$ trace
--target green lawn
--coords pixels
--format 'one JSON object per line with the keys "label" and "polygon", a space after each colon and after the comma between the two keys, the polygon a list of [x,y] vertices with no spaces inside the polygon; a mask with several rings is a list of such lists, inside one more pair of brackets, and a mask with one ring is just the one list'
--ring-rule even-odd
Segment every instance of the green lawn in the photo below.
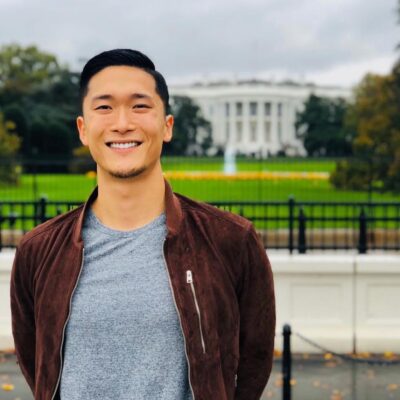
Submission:
{"label": "green lawn", "polygon": [[[170,180],[175,191],[203,201],[231,201],[247,200],[286,201],[292,194],[298,201],[368,201],[368,193],[364,192],[335,190],[328,181],[314,180],[258,180],[239,181],[206,180]],[[25,174],[21,177],[21,184],[17,187],[5,186],[0,188],[0,200],[32,200],[44,195],[50,200],[84,201],[95,185],[95,180],[84,175],[62,174],[41,174],[36,176]],[[257,160],[238,158],[237,163],[237,171],[282,171],[305,172],[329,172],[335,169],[335,161],[330,159],[278,158],[270,158],[261,161]],[[223,157],[215,158],[198,157],[194,158],[180,157],[170,157],[161,159],[164,171],[223,171]],[[400,201],[400,195],[372,193],[372,201]]]}
{"label": "green lawn", "polygon": [[[243,200],[264,201],[285,201],[292,195],[300,201],[368,201],[368,193],[352,191],[337,191],[326,181],[314,180],[275,180],[271,181],[263,180],[256,181],[252,180],[247,181],[195,180],[170,180],[174,191],[204,201],[238,201]],[[44,195],[50,200],[83,201],[88,195],[95,185],[95,180],[82,175],[67,175],[43,174],[36,177],[36,191],[37,197]],[[15,200],[34,200],[35,186],[35,178],[31,175],[23,175],[19,187],[0,187],[0,200],[6,201]],[[372,193],[372,201],[400,201],[400,195]]]}
{"label": "green lawn", "polygon": [[[335,161],[331,160],[318,160],[299,158],[271,158],[260,161],[255,159],[239,159],[237,162],[237,171],[290,171],[313,172],[330,172],[334,170],[335,166]],[[224,162],[223,157],[215,158],[209,158],[201,157],[188,159],[180,157],[170,157],[162,159],[164,171],[224,171]]]}
{"label": "green lawn", "polygon": [[[336,190],[326,181],[295,180],[265,181],[267,180],[253,181],[217,181],[213,180],[205,181],[190,181],[172,180],[171,183],[174,190],[175,191],[200,200],[207,201],[239,201],[243,200],[260,201],[287,201],[290,195],[299,201],[368,201],[368,193],[364,192],[348,191],[340,191]],[[384,194],[372,193],[372,200],[377,201],[400,201],[400,195]]]}
{"label": "green lawn", "polygon": [[[215,201],[281,201],[286,202],[291,195],[298,201],[368,201],[368,192],[340,191],[334,189],[328,181],[318,180],[258,180],[238,181],[225,180],[170,180],[173,190],[196,199],[210,202]],[[95,180],[84,175],[50,174],[42,174],[35,176],[26,174],[21,177],[21,184],[17,187],[0,187],[0,201],[34,200],[44,195],[51,201],[74,201],[83,202],[87,197],[96,184]],[[235,208],[230,211],[243,214],[248,218],[259,218],[254,224],[259,228],[287,228],[287,221],[275,221],[274,217],[288,217],[288,206],[277,207],[273,206],[264,207],[245,206]],[[257,170],[267,170],[267,165],[270,171],[304,171],[327,172],[335,165],[331,162],[300,161],[296,163],[259,163],[255,162],[239,163],[238,169],[242,171]],[[306,207],[305,212],[308,217],[324,215],[348,217],[350,212],[353,216],[359,215],[360,209],[355,210],[326,208],[327,209]],[[205,170],[205,161],[197,164],[188,164],[186,169],[170,160],[170,164],[164,166],[164,171],[173,170],[175,166],[179,166],[179,170],[193,170],[200,169]],[[14,208],[3,205],[2,214],[6,216],[13,212],[21,214],[33,215],[33,207],[29,206],[24,211],[21,207]],[[400,195],[372,193],[372,201],[400,201]],[[382,208],[374,213],[377,215],[398,216],[399,211],[394,208]],[[343,227],[348,226],[349,222],[328,222],[324,227]],[[19,221],[16,226],[25,230],[32,228],[33,221],[26,221],[24,225]],[[222,163],[207,163],[208,170],[218,170]],[[55,215],[57,210],[53,207],[48,209],[48,215]],[[390,222],[387,227],[398,228],[398,223]],[[6,220],[3,229],[10,225]],[[315,226],[321,226],[317,222]]]}
{"label": "green lawn", "polygon": [[[203,201],[281,201],[286,202],[291,194],[299,201],[367,201],[368,197],[366,193],[346,191],[335,191],[327,181],[217,181],[213,180],[205,181],[192,181],[172,180],[171,184],[175,191]],[[95,181],[83,175],[39,175],[37,179],[38,195],[45,194],[49,201],[76,201],[83,202],[94,187]],[[234,207],[231,211],[241,214],[251,219],[259,218],[255,223],[256,227],[266,229],[287,228],[287,221],[274,221],[276,217],[287,218],[289,211],[287,206],[270,206],[266,208],[262,206],[246,206]],[[23,175],[21,187],[16,188],[0,189],[0,200],[33,200],[32,188],[34,179],[29,175]],[[360,209],[347,208],[335,209],[331,207],[313,207],[307,206],[304,211],[308,217],[326,215],[340,217],[359,216]],[[33,206],[26,206],[25,211],[20,207],[14,207],[2,206],[2,215],[8,215],[14,211],[21,215],[33,215]],[[374,215],[399,216],[398,209],[381,207]],[[399,196],[373,194],[372,199],[378,201],[400,201]],[[343,227],[348,226],[349,222],[335,222],[331,221],[322,226],[329,227]],[[26,230],[32,228],[34,222],[28,221],[23,225],[20,220],[16,226]],[[48,207],[47,215],[53,215],[57,214],[56,207]],[[386,227],[399,228],[399,223],[389,222]],[[7,221],[4,226],[5,229],[9,225]],[[298,208],[294,215],[298,215]],[[314,226],[321,226],[319,222]],[[68,211],[62,208],[61,212]]]}

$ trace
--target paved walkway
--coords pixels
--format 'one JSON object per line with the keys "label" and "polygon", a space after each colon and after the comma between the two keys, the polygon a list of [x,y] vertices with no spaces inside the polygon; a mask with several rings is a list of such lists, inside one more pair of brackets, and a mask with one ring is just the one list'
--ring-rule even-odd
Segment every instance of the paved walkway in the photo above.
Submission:
{"label": "paved walkway", "polygon": [[[392,366],[370,366],[351,363],[333,359],[326,361],[322,357],[311,360],[300,357],[294,360],[293,367],[293,387],[292,400],[382,400],[387,399],[400,400],[400,365]],[[0,400],[33,400],[33,397],[17,365],[15,356],[9,355],[0,355]],[[280,361],[275,361],[272,374],[261,400],[281,400],[282,383]],[[14,385],[11,391],[4,390],[3,385]]]}

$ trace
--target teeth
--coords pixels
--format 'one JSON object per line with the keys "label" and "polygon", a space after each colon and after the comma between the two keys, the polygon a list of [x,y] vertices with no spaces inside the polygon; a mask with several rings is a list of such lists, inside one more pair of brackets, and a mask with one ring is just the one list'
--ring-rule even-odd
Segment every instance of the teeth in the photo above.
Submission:
{"label": "teeth", "polygon": [[126,143],[111,143],[110,146],[111,148],[115,148],[124,149],[135,147],[139,145],[139,143],[135,142],[130,142]]}

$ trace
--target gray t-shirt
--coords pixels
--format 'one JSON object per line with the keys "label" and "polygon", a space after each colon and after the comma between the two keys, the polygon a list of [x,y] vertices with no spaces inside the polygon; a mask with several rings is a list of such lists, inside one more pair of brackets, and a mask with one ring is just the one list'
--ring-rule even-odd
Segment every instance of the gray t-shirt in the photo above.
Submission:
{"label": "gray t-shirt", "polygon": [[165,212],[145,226],[127,232],[114,230],[102,225],[90,209],[85,219],[83,228],[84,254],[84,263],[78,283],[72,297],[71,313],[65,332],[63,366],[60,384],[60,400],[116,400],[147,400],[151,399],[170,400],[187,400],[192,399],[188,378],[188,368],[184,348],[184,341],[163,254],[163,243],[167,232]]}

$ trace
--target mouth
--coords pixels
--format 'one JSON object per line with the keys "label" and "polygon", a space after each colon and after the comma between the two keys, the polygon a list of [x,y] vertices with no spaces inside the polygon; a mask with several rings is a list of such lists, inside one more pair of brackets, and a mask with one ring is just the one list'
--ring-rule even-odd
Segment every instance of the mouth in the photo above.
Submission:
{"label": "mouth", "polygon": [[141,145],[143,143],[139,141],[108,141],[110,142],[106,142],[106,145],[111,148],[118,149],[127,149],[137,147]]}

